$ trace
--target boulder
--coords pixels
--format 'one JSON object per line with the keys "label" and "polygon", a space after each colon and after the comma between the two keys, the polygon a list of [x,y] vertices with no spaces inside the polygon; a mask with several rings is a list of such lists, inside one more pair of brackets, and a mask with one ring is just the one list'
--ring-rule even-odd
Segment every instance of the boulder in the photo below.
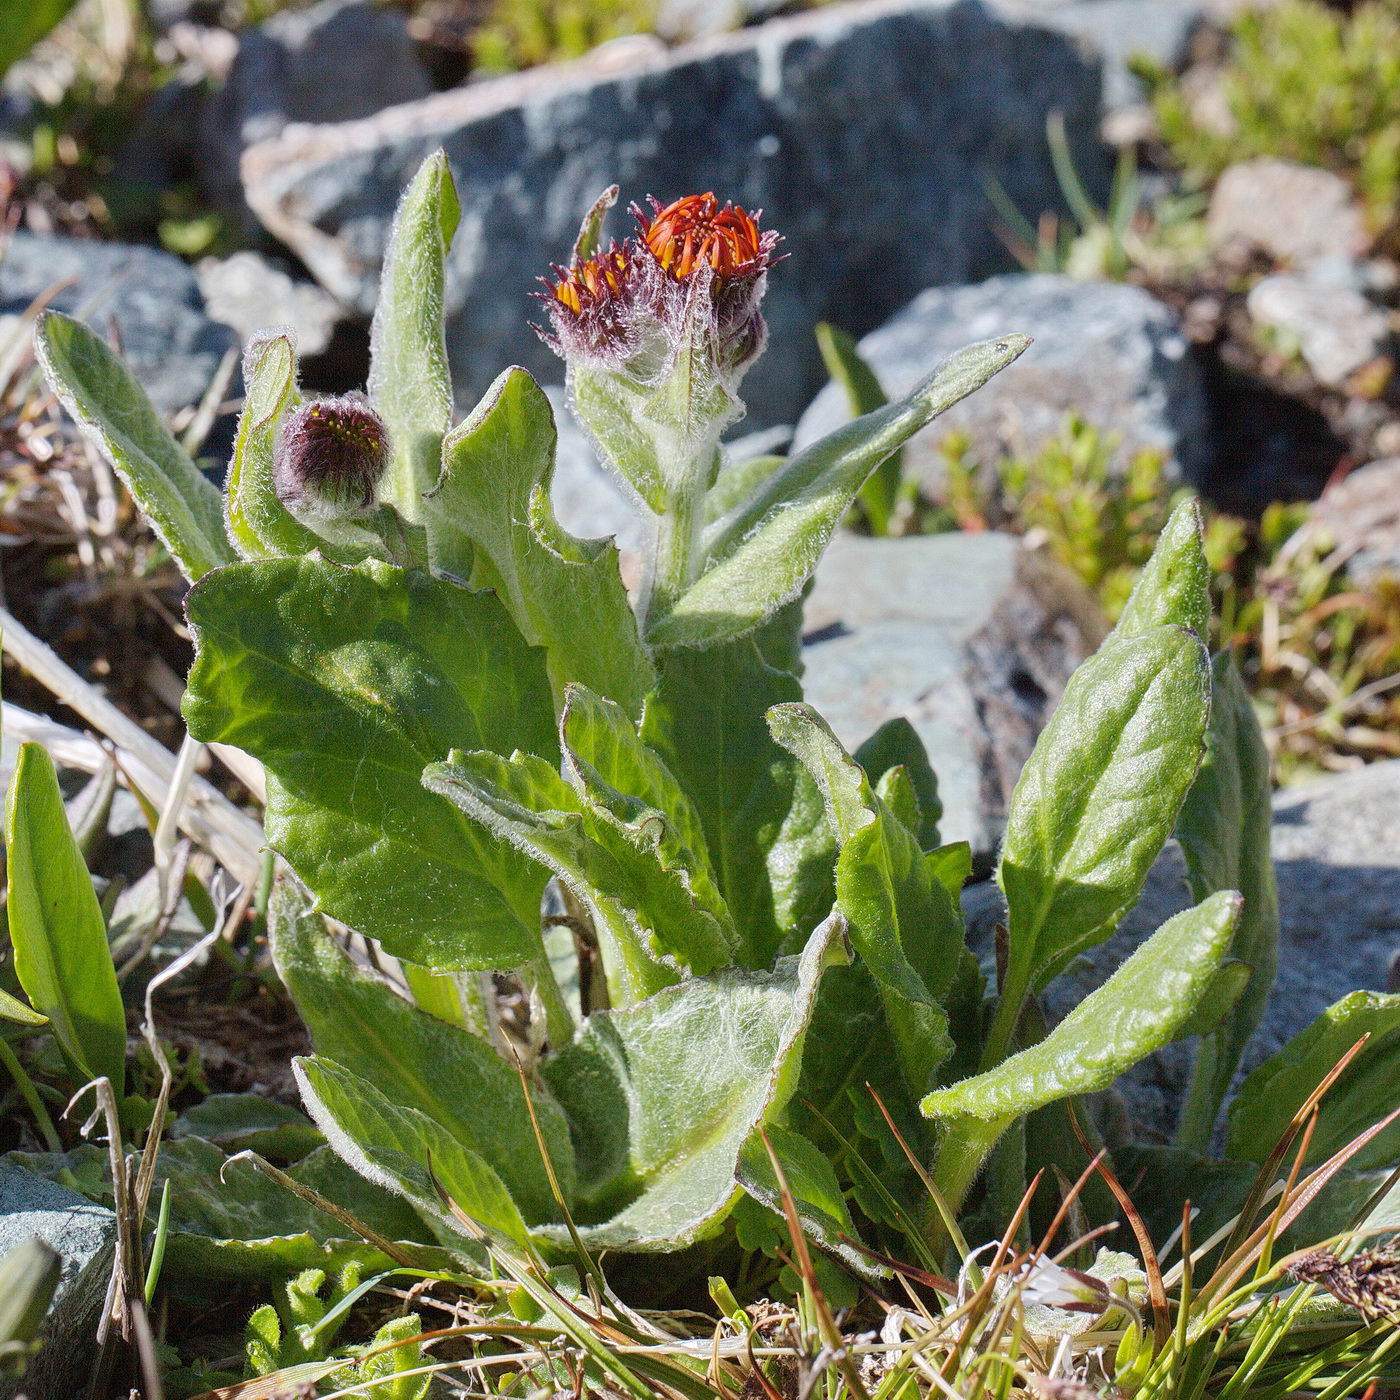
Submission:
{"label": "boulder", "polygon": [[229,349],[237,349],[237,335],[208,316],[192,269],[170,254],[151,248],[16,231],[10,236],[0,263],[0,316],[22,314],[32,301],[58,284],[69,283],[48,304],[81,318],[104,335],[114,329],[125,360],[158,407],[171,412],[200,401]]}
{"label": "boulder", "polygon": [[1221,249],[1231,245],[1246,251],[1258,249],[1275,261],[1301,266],[1326,258],[1353,259],[1364,252],[1369,242],[1361,209],[1348,182],[1330,171],[1285,160],[1262,157],[1231,166],[1221,175],[1212,194],[1206,222],[1211,242]]}
{"label": "boulder", "polygon": [[1249,291],[1246,302],[1252,320],[1296,343],[1297,349],[1318,381],[1330,387],[1343,387],[1353,374],[1371,364],[1383,353],[1390,338],[1389,317],[1357,288],[1327,278],[1283,271],[1264,277]]}
{"label": "boulder", "polygon": [[[114,1212],[16,1165],[0,1160],[0,1258],[26,1240],[38,1236],[59,1254],[63,1272],[41,1335],[43,1344],[18,1390],[31,1400],[66,1400],[85,1391],[95,1350],[93,1339],[109,1279],[116,1236]],[[0,1378],[0,1396],[9,1397],[17,1392]]]}
{"label": "boulder", "polygon": [[1012,787],[1071,671],[1094,649],[1104,633],[1101,615],[1079,580],[1042,552],[1009,535],[950,533],[901,539],[837,535],[820,566],[804,614],[805,695],[852,750],[889,718],[906,716],[923,739],[939,783],[944,812],[941,831],[944,841],[968,840],[979,857],[988,855],[1000,833]]}
{"label": "boulder", "polygon": [[[1029,333],[1036,343],[1013,365],[917,435],[905,449],[906,470],[931,496],[938,496],[945,471],[941,445],[951,432],[968,436],[973,460],[988,466],[1003,452],[1030,454],[1061,431],[1070,412],[1120,437],[1119,462],[1143,448],[1167,454],[1169,473],[1199,483],[1210,466],[1210,424],[1202,372],[1188,347],[1174,312],[1142,289],[1122,284],[1083,282],[1051,274],[1012,274],[970,286],[930,288],[860,343],[860,351],[892,398],[907,392],[946,356],[963,345],[1015,331]],[[849,416],[844,390],[828,384],[799,421],[794,446],[801,447],[833,430]]]}
{"label": "boulder", "polygon": [[[1275,797],[1272,842],[1279,897],[1281,928],[1278,972],[1264,1020],[1247,1047],[1239,1078],[1267,1058],[1329,1006],[1356,989],[1392,990],[1400,937],[1400,760],[1391,760],[1278,793]],[[1057,1021],[1113,971],[1170,916],[1190,906],[1182,854],[1173,841],[1151,871],[1141,898],[1111,939],[1078,959],[1048,991],[1046,1003]],[[1118,1083],[1139,1134],[1170,1138],[1194,1060],[1194,1040],[1171,1045],[1135,1068]],[[984,956],[990,950],[994,924],[1005,917],[999,893],[990,882],[964,891],[971,938]]]}
{"label": "boulder", "polygon": [[[625,202],[709,190],[765,212],[765,223],[783,232],[786,261],[773,271],[766,306],[773,346],[751,373],[745,390],[758,425],[793,420],[823,378],[811,327],[823,318],[863,333],[931,283],[970,281],[1009,265],[986,190],[994,182],[1031,218],[1062,201],[1044,136],[1048,113],[1062,112],[1075,161],[1090,190],[1101,195],[1108,181],[1107,152],[1099,146],[1100,68],[1075,39],[1007,0],[870,0],[821,8],[669,50],[634,46],[443,92],[357,122],[290,129],[247,150],[241,163],[245,194],[258,216],[337,298],[369,315],[392,217],[403,188],[429,152],[444,147],[458,183],[463,216],[450,259],[447,295],[448,342],[462,402],[479,395],[504,365],[519,362],[544,378],[558,377],[557,363],[528,327],[542,316],[530,298],[550,263],[567,258],[581,217],[601,190],[618,182]],[[632,222],[619,208],[607,231],[620,235]]]}
{"label": "boulder", "polygon": [[294,279],[281,267],[256,251],[242,250],[226,258],[204,258],[195,266],[196,277],[210,315],[233,328],[245,344],[255,332],[274,326],[289,325],[295,333],[300,356],[317,356],[326,349],[342,313],[335,301],[314,282]]}
{"label": "boulder", "polygon": [[1373,584],[1383,573],[1400,581],[1400,457],[1377,461],[1352,472],[1325,492],[1313,510],[1310,528],[1325,530],[1337,548],[1345,551],[1347,571],[1353,581],[1364,587]]}
{"label": "boulder", "polygon": [[225,84],[206,105],[201,124],[203,151],[201,177],[206,189],[222,206],[244,212],[238,170],[239,159],[247,145],[278,135],[290,122],[340,122],[368,116],[387,107],[427,96],[432,87],[401,12],[360,0],[323,0],[306,10],[284,9],[242,36]]}

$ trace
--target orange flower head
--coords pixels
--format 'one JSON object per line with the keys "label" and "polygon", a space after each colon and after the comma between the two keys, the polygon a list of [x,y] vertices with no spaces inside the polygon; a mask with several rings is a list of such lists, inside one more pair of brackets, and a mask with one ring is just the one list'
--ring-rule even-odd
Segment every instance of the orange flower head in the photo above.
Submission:
{"label": "orange flower head", "polygon": [[614,244],[605,251],[567,269],[555,268],[559,280],[551,287],[552,295],[561,305],[576,316],[601,308],[620,297],[628,270],[627,249]]}
{"label": "orange flower head", "polygon": [[741,273],[766,269],[776,235],[761,233],[755,216],[727,201],[722,207],[712,191],[701,195],[688,195],[664,207],[653,201],[654,211],[650,218],[636,210],[643,242],[664,271],[678,281],[685,281],[702,263],[710,266],[721,282]]}

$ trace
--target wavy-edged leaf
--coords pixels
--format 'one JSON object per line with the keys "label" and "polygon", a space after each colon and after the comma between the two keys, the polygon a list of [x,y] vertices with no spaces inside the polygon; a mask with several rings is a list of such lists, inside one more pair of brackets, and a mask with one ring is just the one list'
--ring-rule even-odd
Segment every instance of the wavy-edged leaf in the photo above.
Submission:
{"label": "wavy-edged leaf", "polygon": [[966,348],[951,357],[906,398],[857,419],[795,455],[764,481],[754,495],[707,531],[703,547],[712,561],[697,581],[650,621],[645,637],[653,647],[707,647],[746,635],[786,602],[797,596],[815,569],[830,537],[871,473],[916,432],[1015,360],[1031,342],[1026,336],[1014,335]]}
{"label": "wavy-edged leaf", "polygon": [[145,393],[117,354],[87,326],[69,316],[50,311],[41,318],[34,333],[35,351],[49,384],[82,431],[107,457],[187,579],[194,581],[211,569],[238,557],[226,534],[221,496],[171,434]]}
{"label": "wavy-edged leaf", "polygon": [[1177,1038],[1210,988],[1233,935],[1242,904],[1237,894],[1219,893],[1169,920],[1100,987],[1088,995],[1042,1040],[983,1073],[927,1095],[921,1106],[925,1115],[953,1124],[970,1119],[991,1127],[995,1135],[1016,1118],[1064,1098],[1103,1090],[1138,1061]]}
{"label": "wavy-edged leaf", "polygon": [[424,504],[433,566],[497,591],[527,640],[545,648],[558,704],[568,682],[578,681],[620,703],[635,720],[656,678],[619,573],[617,548],[609,541],[575,540],[555,522],[548,497],[557,439],[552,407],[528,372],[515,367],[500,375],[471,415],[449,433],[441,445],[442,476]]}
{"label": "wavy-edged leaf", "polygon": [[[811,1141],[800,1134],[774,1124],[764,1129],[781,1168],[803,1230],[817,1243],[866,1278],[889,1277],[889,1269],[874,1263],[851,1242],[858,1237],[833,1167],[827,1156]],[[750,1196],[780,1216],[784,1213],[783,1192],[763,1140],[756,1132],[746,1143],[739,1159],[737,1173],[739,1182]]]}
{"label": "wavy-edged leaf", "polygon": [[917,801],[918,821],[912,828],[923,850],[930,851],[938,845],[938,824],[942,816],[942,806],[935,775],[929,762],[926,749],[916,730],[904,716],[896,716],[882,724],[852,755],[872,782],[878,784],[886,774],[897,767],[903,769]]}
{"label": "wavy-edged leaf", "polygon": [[305,1106],[339,1156],[365,1179],[405,1199],[421,1215],[436,1224],[443,1240],[457,1238],[468,1257],[480,1258],[477,1235],[459,1221],[439,1193],[439,1189],[488,1235],[519,1245],[528,1245],[526,1224],[503,1182],[482,1157],[458,1141],[450,1132],[422,1111],[394,1104],[373,1084],[326,1058],[297,1056],[292,1065]]}
{"label": "wavy-edged leaf", "polygon": [[315,558],[238,563],[209,575],[191,592],[188,608],[199,646],[183,709],[191,732],[202,739],[230,743],[261,759],[269,775],[267,837],[329,913],[413,962],[440,969],[510,969],[540,955],[539,906],[545,872],[421,787],[422,769],[454,748],[522,748],[553,758],[558,752],[543,654],[525,644],[495,597],[373,561],[352,569]]}
{"label": "wavy-edged leaf", "polygon": [[[1357,990],[1336,1003],[1245,1078],[1229,1108],[1226,1152],[1229,1157],[1258,1162],[1266,1160],[1297,1110],[1364,1033],[1371,1037],[1322,1100],[1309,1151],[1309,1164],[1322,1162],[1395,1108],[1400,1044],[1400,995]],[[1351,1168],[1393,1167],[1400,1152],[1400,1125],[1393,1125],[1348,1163]]]}
{"label": "wavy-edged leaf", "polygon": [[71,831],[52,760],[39,743],[22,743],[9,789],[6,814],[7,912],[16,976],[35,1010],[48,1019],[58,1045],[82,1082],[106,1075],[120,1101],[125,1081],[126,1021],[102,912],[85,864]]}
{"label": "wavy-edged leaf", "polygon": [[839,848],[836,870],[836,905],[848,922],[851,941],[876,982],[909,1091],[916,1096],[928,1091],[938,1065],[951,1049],[940,998],[949,986],[964,941],[962,921],[943,886],[935,878],[912,831],[874,794],[862,768],[846,754],[826,723],[808,705],[786,704],[768,712],[774,738],[803,762],[823,795]]}
{"label": "wavy-edged leaf", "polygon": [[1007,899],[1009,939],[1006,985],[1011,994],[1046,984],[1075,954],[1105,939],[1137,898],[1146,875],[1172,829],[1200,761],[1209,708],[1209,664],[1205,649],[1192,633],[1180,627],[1166,626],[1106,643],[1075,671],[1022,773],[1012,797],[997,877]]}
{"label": "wavy-edged leaf", "polygon": [[549,762],[517,752],[509,761],[494,753],[453,751],[447,761],[427,766],[422,779],[429,790],[445,798],[491,834],[512,845],[558,877],[589,910],[600,942],[610,997],[615,1005],[629,1005],[677,981],[690,956],[710,968],[726,961],[730,945],[721,926],[696,904],[677,872],[666,868],[658,848],[632,842],[611,823],[599,818]]}
{"label": "wavy-edged leaf", "polygon": [[[756,1126],[780,1111],[794,1092],[804,1038],[830,946],[840,934],[842,921],[835,915],[813,933],[800,957],[781,959],[771,973],[729,968],[673,986],[628,1009],[594,1013],[574,1043],[546,1062],[544,1073],[571,1122],[580,1175],[579,1230],[588,1247],[650,1251],[679,1249],[715,1231],[740,1191],[735,1174],[741,1151]],[[547,1233],[561,1242],[568,1238],[560,1226]]]}
{"label": "wavy-edged leaf", "polygon": [[453,396],[445,335],[444,310],[446,256],[460,216],[460,206],[445,152],[438,150],[426,158],[402,196],[391,229],[371,331],[370,399],[389,431],[391,459],[382,494],[409,522],[424,520],[423,496],[437,484],[441,462],[442,440],[450,424]]}
{"label": "wavy-edged leaf", "polygon": [[[275,887],[268,912],[275,966],[308,1027],[315,1052],[373,1083],[397,1105],[420,1109],[495,1169],[529,1223],[556,1217],[557,1210],[518,1074],[488,1043],[411,1005],[378,975],[355,966],[330,937],[321,916],[306,907],[305,897],[286,879]],[[536,1085],[532,1098],[544,1143],[566,1199],[572,1194],[575,1171],[567,1124],[548,1091]]]}
{"label": "wavy-edged leaf", "polygon": [[1253,703],[1228,652],[1213,658],[1211,715],[1204,761],[1183,805],[1176,827],[1194,899],[1200,900],[1217,890],[1239,890],[1245,903],[1230,956],[1248,966],[1248,977],[1219,1027],[1201,1041],[1191,1089],[1183,1109],[1179,1139],[1184,1146],[1207,1148],[1220,1108],[1248,1040],[1262,1021],[1277,967],[1279,926],[1278,901],[1270,847],[1272,817],[1270,760]]}

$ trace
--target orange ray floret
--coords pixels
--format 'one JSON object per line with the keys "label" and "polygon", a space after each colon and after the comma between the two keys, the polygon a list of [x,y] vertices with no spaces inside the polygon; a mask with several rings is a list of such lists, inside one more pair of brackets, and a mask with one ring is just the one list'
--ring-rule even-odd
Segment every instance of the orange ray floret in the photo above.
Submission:
{"label": "orange ray floret", "polygon": [[678,281],[686,279],[702,263],[707,263],[722,280],[765,260],[769,249],[756,220],[744,208],[728,203],[722,206],[712,192],[684,197],[662,208],[658,206],[650,220],[642,218],[641,236],[646,246],[663,269]]}
{"label": "orange ray floret", "polygon": [[576,316],[586,309],[600,306],[620,294],[628,269],[628,257],[625,247],[615,246],[567,269],[555,269],[561,276],[552,289],[554,298]]}

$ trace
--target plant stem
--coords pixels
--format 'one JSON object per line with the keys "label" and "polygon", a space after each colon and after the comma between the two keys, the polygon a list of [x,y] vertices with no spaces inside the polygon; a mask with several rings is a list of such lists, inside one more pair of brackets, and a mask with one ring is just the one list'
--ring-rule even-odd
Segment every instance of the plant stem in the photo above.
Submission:
{"label": "plant stem", "polygon": [[667,509],[657,517],[653,556],[641,611],[643,632],[651,620],[664,615],[695,579],[701,513],[698,495],[682,490],[672,494],[667,502]]}
{"label": "plant stem", "polygon": [[49,1113],[40,1096],[34,1083],[6,1039],[0,1035],[0,1062],[9,1072],[35,1119],[36,1123],[49,1151],[61,1154],[64,1149]]}

